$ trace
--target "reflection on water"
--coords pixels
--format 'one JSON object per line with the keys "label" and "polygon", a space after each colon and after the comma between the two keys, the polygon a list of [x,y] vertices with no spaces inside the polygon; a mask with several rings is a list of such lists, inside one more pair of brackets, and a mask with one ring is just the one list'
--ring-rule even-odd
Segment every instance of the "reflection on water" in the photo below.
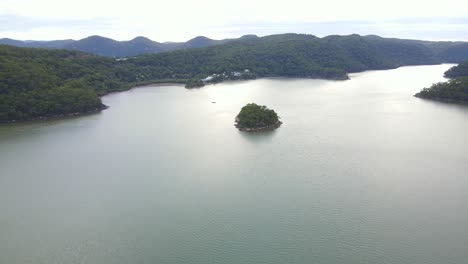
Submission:
{"label": "reflection on water", "polygon": [[281,127],[274,130],[265,131],[257,132],[251,132],[239,131],[239,135],[240,135],[246,140],[254,143],[261,142],[271,142],[273,141],[278,129],[281,129]]}

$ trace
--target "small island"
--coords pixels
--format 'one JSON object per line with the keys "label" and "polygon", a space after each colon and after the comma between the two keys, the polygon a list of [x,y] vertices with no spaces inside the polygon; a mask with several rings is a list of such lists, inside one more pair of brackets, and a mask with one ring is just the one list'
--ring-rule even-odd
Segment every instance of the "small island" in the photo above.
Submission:
{"label": "small island", "polygon": [[249,103],[241,109],[235,120],[235,125],[238,129],[242,131],[253,132],[257,132],[276,129],[282,124],[277,114],[273,109],[269,109],[265,106],[261,106],[254,103]]}

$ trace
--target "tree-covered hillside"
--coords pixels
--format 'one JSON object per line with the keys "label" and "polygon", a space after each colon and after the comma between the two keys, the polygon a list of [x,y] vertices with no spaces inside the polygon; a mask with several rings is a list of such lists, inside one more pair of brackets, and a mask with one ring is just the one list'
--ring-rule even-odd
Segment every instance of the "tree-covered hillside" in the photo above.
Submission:
{"label": "tree-covered hillside", "polygon": [[119,65],[115,60],[95,56],[79,52],[60,50],[50,50],[18,48],[7,46],[0,46],[0,121],[25,120],[34,118],[87,112],[99,110],[103,107],[99,95],[105,94],[111,91],[118,91],[126,88],[126,84],[122,81],[128,71],[123,65]]}
{"label": "tree-covered hillside", "polygon": [[[144,37],[137,37],[131,40],[125,41],[118,41],[100,36],[92,36],[79,40],[30,41],[22,41],[5,38],[0,39],[0,44],[10,45],[20,47],[61,49],[76,50],[91,53],[97,55],[112,57],[126,57],[139,55],[172,51],[182,49],[186,49],[206,47],[223,44],[234,41],[244,40],[248,39],[262,41],[264,40],[254,35],[246,35],[236,39],[228,39],[216,40],[201,36],[192,39],[185,42],[156,42]],[[370,42],[379,50],[386,49],[389,55],[394,55],[398,58],[396,61],[390,58],[386,63],[398,64],[399,59],[405,59],[401,56],[401,45],[406,45],[407,52],[413,53],[409,49],[413,49],[414,55],[419,52],[419,56],[413,57],[408,57],[406,63],[417,64],[426,59],[434,59],[438,61],[453,63],[458,63],[468,60],[468,43],[464,42],[460,42],[442,41],[443,42],[400,39],[392,38],[383,38],[378,36],[372,35],[362,37],[357,35],[350,36],[333,36],[325,37],[325,39],[341,46],[346,49],[349,45],[359,44],[355,46],[356,50],[350,51],[355,54],[364,51],[368,48],[374,48],[367,45]],[[297,37],[297,34],[284,34],[285,38]],[[356,43],[365,39],[368,43]]]}
{"label": "tree-covered hillside", "polygon": [[373,69],[388,69],[406,65],[436,64],[440,62],[427,46],[417,43],[409,43],[379,38],[378,39],[363,37],[357,35],[345,36],[332,36],[320,38],[311,35],[291,34],[283,34],[257,38],[244,38],[221,45],[206,48],[182,50],[166,53],[144,55],[129,59],[128,61],[143,70],[144,76],[150,79],[167,78],[175,78],[184,79],[196,76],[202,77],[208,74],[242,70],[249,69],[260,76],[280,76],[337,79],[346,79],[349,72],[355,72]]}
{"label": "tree-covered hillside", "polygon": [[339,79],[346,79],[346,71],[341,68],[327,66],[328,62],[335,61],[335,65],[343,63],[345,59],[322,43],[314,41],[318,38],[311,36],[292,37],[286,35],[261,38],[249,38],[231,42],[221,45],[205,48],[182,50],[172,52],[138,56],[127,61],[144,70],[144,75],[150,79],[167,78],[173,78],[184,79],[192,77],[202,77],[210,74],[237,71],[248,69],[261,76],[294,76]]}

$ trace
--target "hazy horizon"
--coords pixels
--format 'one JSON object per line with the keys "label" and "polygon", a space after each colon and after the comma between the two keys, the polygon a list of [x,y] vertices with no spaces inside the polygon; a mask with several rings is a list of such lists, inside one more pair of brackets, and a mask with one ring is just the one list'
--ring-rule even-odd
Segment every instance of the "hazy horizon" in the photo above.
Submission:
{"label": "hazy horizon", "polygon": [[0,3],[0,38],[9,38],[23,40],[43,40],[80,39],[93,35],[99,35],[118,40],[128,40],[138,36],[144,36],[159,42],[174,42],[185,41],[197,36],[204,36],[215,39],[236,38],[250,33],[261,36],[284,33],[299,33],[310,34],[322,37],[328,35],[371,34],[386,37],[443,41],[441,40],[461,41],[468,40],[468,2],[459,0],[449,0],[442,2],[405,1],[399,0],[388,2],[374,2],[366,0],[357,0],[350,2],[335,0],[317,3],[301,0],[293,0],[278,3],[262,0],[251,2],[246,0],[230,1],[205,0],[194,2],[179,0],[156,2],[144,0],[135,0],[131,2],[118,2],[83,0],[78,2],[51,0],[38,1],[26,0],[5,0]]}
{"label": "hazy horizon", "polygon": [[284,31],[286,32],[280,32],[261,34],[250,33],[246,32],[245,34],[233,35],[229,37],[220,37],[218,38],[203,34],[197,34],[187,38],[188,39],[168,40],[163,40],[155,39],[145,35],[136,34],[132,37],[124,38],[115,38],[111,36],[98,34],[83,35],[82,37],[70,38],[46,38],[39,39],[27,38],[17,38],[6,36],[0,35],[0,39],[9,39],[23,41],[42,41],[71,40],[75,40],[75,41],[83,39],[90,37],[97,36],[114,40],[119,41],[130,41],[136,38],[140,37],[144,37],[156,42],[165,43],[186,42],[198,37],[204,37],[215,40],[231,39],[235,39],[240,38],[247,35],[255,35],[259,37],[272,36],[270,35],[293,34],[300,34],[313,35],[317,37],[321,38],[333,35],[347,36],[356,34],[361,36],[365,36],[374,35],[385,38],[389,38],[410,39],[428,41],[451,41],[455,42],[460,41],[468,41],[468,37],[459,39],[443,38],[422,38],[407,36],[398,36],[378,34],[373,33],[363,34],[358,33],[328,34],[316,34],[312,33],[302,32]]}

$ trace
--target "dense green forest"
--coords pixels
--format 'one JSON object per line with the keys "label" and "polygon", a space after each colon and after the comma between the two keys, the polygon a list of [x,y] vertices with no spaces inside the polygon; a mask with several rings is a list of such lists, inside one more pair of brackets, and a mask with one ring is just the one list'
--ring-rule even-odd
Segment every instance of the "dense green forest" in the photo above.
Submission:
{"label": "dense green forest", "polygon": [[263,129],[272,129],[277,127],[281,124],[278,117],[277,113],[273,110],[269,109],[265,106],[261,106],[254,103],[251,103],[244,106],[239,113],[236,118],[236,126],[241,130],[253,131]]}
{"label": "dense green forest", "polygon": [[[75,50],[103,56],[118,58],[147,54],[165,52],[177,50],[206,47],[244,40],[248,39],[253,40],[257,39],[261,43],[265,38],[260,38],[255,35],[246,35],[239,38],[216,40],[201,36],[196,37],[186,42],[168,42],[160,43],[141,36],[127,41],[118,41],[108,38],[94,35],[80,40],[73,40],[69,39],[65,40],[41,41],[23,41],[5,38],[0,39],[0,44],[10,45],[19,47],[42,48]],[[386,48],[389,53],[397,56],[397,59],[406,59],[399,55],[402,51],[398,45],[405,45],[410,49],[420,49],[424,47],[426,56],[440,61],[454,63],[459,63],[468,59],[468,43],[462,42],[440,41],[442,42],[414,40],[383,38],[373,35],[364,36],[353,35],[349,36],[331,36],[323,38],[328,41],[340,43],[333,43],[340,45],[345,44],[344,49],[349,44],[356,44],[356,40],[365,39],[368,44],[361,45],[360,50],[363,51],[363,48],[370,48],[375,45],[380,49]],[[292,40],[301,36],[296,34],[285,34],[278,37],[267,36],[268,41],[275,41],[285,37]],[[406,64],[412,61],[417,64],[422,58],[415,59],[408,56]]]}
{"label": "dense green forest", "polygon": [[440,100],[453,102],[468,103],[468,61],[467,61],[449,69],[445,74],[446,78],[447,77],[452,79],[450,81],[433,84],[430,88],[425,88],[414,96],[418,97],[428,99]]}
{"label": "dense green forest", "polygon": [[[333,79],[348,79],[347,73],[375,69],[389,69],[407,65],[434,64],[456,60],[468,59],[463,43],[430,42],[381,38],[376,36],[331,36],[320,38],[311,35],[297,34],[284,34],[263,37],[247,36],[214,46],[143,55],[122,59],[107,58],[80,52],[54,49],[19,48],[0,44],[0,122],[32,119],[36,118],[96,111],[104,107],[99,97],[110,92],[125,90],[137,85],[161,82],[172,82],[185,83],[189,86],[201,86],[200,80],[210,76],[216,76],[215,80],[220,79],[234,79],[235,73],[249,73],[243,77],[250,79],[269,76],[298,77]],[[449,58],[445,58],[446,54],[450,54]]]}
{"label": "dense green forest", "polygon": [[79,52],[60,50],[51,50],[20,48],[16,48],[8,46],[0,46],[0,121],[21,120],[60,115],[96,111],[104,107],[101,102],[99,96],[109,92],[122,90],[128,87],[124,81],[128,70],[111,59],[98,57]]}
{"label": "dense green forest", "polygon": [[310,35],[288,34],[259,37],[248,37],[221,45],[206,48],[183,50],[165,53],[143,55],[127,60],[143,70],[143,75],[148,79],[171,78],[187,79],[193,77],[201,77],[214,73],[228,72],[248,69],[260,76],[280,76],[337,79],[346,79],[349,72],[357,72],[372,69],[388,69],[406,65],[433,64],[438,62],[428,47],[421,44],[403,43],[391,41],[387,42],[383,39],[371,39],[357,35],[347,36],[332,36],[324,38],[320,38]]}
{"label": "dense green forest", "polygon": [[[143,79],[149,79],[174,78],[179,79],[202,78],[214,73],[238,71],[248,69],[259,76],[276,76],[299,77],[334,79],[347,79],[347,73],[374,69],[390,69],[408,65],[423,65],[447,62],[443,54],[448,49],[441,46],[449,44],[438,44],[434,42],[429,42],[393,39],[387,39],[374,36],[363,37],[358,35],[342,36],[331,36],[319,38],[312,35],[296,34],[283,34],[263,37],[248,36],[220,45],[203,48],[181,50],[170,52],[154,54],[147,54],[131,58],[126,61],[139,68]],[[460,52],[460,58],[465,58],[465,53]]]}

